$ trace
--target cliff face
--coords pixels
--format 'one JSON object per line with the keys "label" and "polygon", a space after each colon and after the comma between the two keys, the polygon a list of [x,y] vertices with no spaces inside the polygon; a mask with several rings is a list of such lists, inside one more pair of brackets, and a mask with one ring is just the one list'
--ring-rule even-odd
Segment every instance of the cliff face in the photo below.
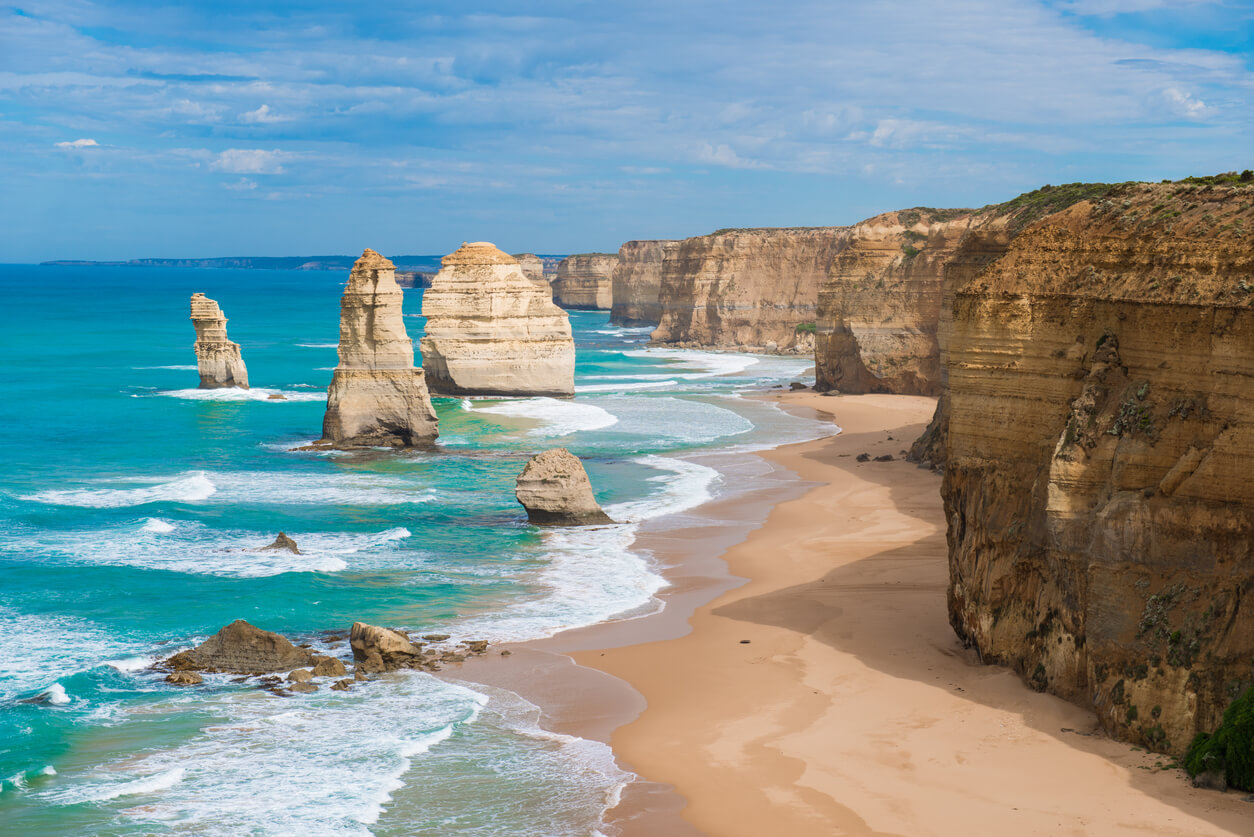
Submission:
{"label": "cliff face", "polygon": [[617,262],[612,273],[612,302],[610,323],[622,326],[634,326],[657,325],[661,318],[661,305],[659,299],[663,258],[664,252],[677,246],[678,242],[658,240],[627,241],[620,249]]}
{"label": "cliff face", "polygon": [[531,253],[515,254],[513,257],[519,264],[524,274],[529,278],[535,280],[543,281],[548,285],[548,280],[544,273],[544,262],[536,255]]}
{"label": "cliff face", "polygon": [[249,388],[247,372],[238,344],[228,339],[226,328],[227,320],[216,301],[205,297],[203,293],[193,293],[190,302],[190,315],[196,334],[194,346],[200,379],[199,388],[226,388],[230,387]]}
{"label": "cliff face", "polygon": [[422,369],[415,368],[412,344],[404,328],[402,310],[403,291],[395,284],[393,263],[368,248],[353,266],[341,302],[339,358],[328,393],[328,403],[323,425],[323,442],[342,447],[374,446],[405,447],[428,443],[438,435],[436,415],[431,405]]}
{"label": "cliff face", "polygon": [[423,297],[423,314],[428,320],[420,346],[429,384],[434,392],[445,394],[473,394],[573,396],[575,351],[568,315],[554,304],[547,283],[527,279],[517,261],[486,241],[467,244],[444,258],[442,268]]}
{"label": "cliff face", "polygon": [[[1254,605],[1248,597],[1254,579],[1254,348],[1254,187],[1128,184],[1049,216],[1009,241],[1001,258],[968,276],[954,293],[952,332],[947,342],[949,369],[948,453],[943,487],[950,552],[949,612],[954,629],[987,660],[1015,667],[1033,686],[1094,707],[1103,726],[1113,734],[1161,751],[1181,753],[1197,732],[1215,728],[1227,703],[1254,680]],[[985,256],[1005,241],[1006,231],[985,241]]]}
{"label": "cliff face", "polygon": [[590,253],[569,256],[558,265],[556,276],[552,283],[553,299],[560,307],[572,309],[610,310],[613,301],[612,276],[618,258],[616,254]]}
{"label": "cliff face", "polygon": [[833,258],[830,272],[819,293],[816,320],[816,389],[857,393],[939,394],[943,385],[938,330],[943,294],[944,267],[972,223],[970,210],[911,209],[877,216],[852,227],[846,247]]}
{"label": "cliff face", "polygon": [[653,343],[724,348],[754,351],[807,353],[813,350],[818,291],[827,276],[833,257],[844,247],[850,231],[847,227],[730,230],[682,241],[664,253],[660,293],[661,320],[653,335]]}

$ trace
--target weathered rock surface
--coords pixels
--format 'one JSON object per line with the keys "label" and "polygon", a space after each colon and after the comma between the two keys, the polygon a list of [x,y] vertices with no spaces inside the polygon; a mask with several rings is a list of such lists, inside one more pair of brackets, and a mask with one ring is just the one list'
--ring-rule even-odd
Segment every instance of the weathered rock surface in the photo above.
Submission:
{"label": "weathered rock surface", "polygon": [[265,547],[261,547],[258,551],[287,551],[296,554],[301,554],[297,544],[294,540],[280,530],[274,542]]}
{"label": "weathered rock surface", "polygon": [[366,249],[353,267],[341,301],[339,360],[328,393],[328,403],[323,425],[323,443],[346,448],[367,446],[410,447],[429,443],[438,436],[436,413],[432,407],[423,370],[414,367],[413,347],[404,327],[402,311],[403,293],[394,280],[394,264],[371,249]]}
{"label": "weathered rock surface", "polygon": [[943,294],[944,267],[971,224],[971,210],[938,210],[921,208],[883,214],[857,224],[850,231],[847,245],[833,259],[828,277],[819,293],[816,320],[816,390],[825,391],[836,389],[845,393],[883,393],[938,395],[943,389],[938,331]]}
{"label": "weathered rock surface", "polygon": [[312,672],[313,675],[319,677],[342,677],[347,675],[347,670],[343,662],[335,658],[331,657],[322,656],[313,658],[315,662]]}
{"label": "weathered rock surface", "polygon": [[354,622],[350,635],[350,644],[354,659],[362,670],[368,672],[389,671],[404,667],[410,667],[416,662],[421,660],[422,650],[399,632],[388,629],[359,622]]}
{"label": "weathered rock surface", "polygon": [[677,241],[655,240],[628,241],[621,246],[612,273],[612,299],[610,323],[621,326],[636,326],[657,325],[661,318],[661,304],[659,299],[664,252],[678,245]]}
{"label": "weathered rock surface", "polygon": [[167,665],[177,671],[207,670],[241,674],[256,674],[288,671],[310,665],[313,659],[310,652],[294,645],[281,635],[260,629],[243,620],[236,620],[200,645],[175,655],[167,661]]}
{"label": "weathered rock surface", "polygon": [[596,502],[589,479],[580,459],[564,448],[555,448],[540,453],[530,459],[516,481],[516,497],[527,511],[530,523],[540,525],[568,526],[613,523]]}
{"label": "weathered rock surface", "polygon": [[949,615],[956,632],[988,661],[1012,666],[1034,686],[1093,708],[1106,731],[1157,750],[1181,754],[1197,732],[1215,729],[1226,706],[1254,680],[1254,607],[1247,592],[1254,588],[1254,273],[1254,187],[1185,184],[1129,184],[1090,190],[1089,198],[1022,230],[993,262],[967,279],[955,291],[948,351],[949,388],[944,495],[950,553]]}
{"label": "weathered rock surface", "polygon": [[425,334],[420,345],[428,382],[434,392],[451,395],[476,394],[552,396],[573,396],[575,351],[568,315],[554,304],[547,286],[527,278],[517,262],[488,242],[468,243],[443,259],[443,267],[424,296],[423,313],[427,318]]}
{"label": "weathered rock surface", "polygon": [[203,683],[203,677],[199,674],[193,671],[176,671],[166,676],[165,681],[174,685],[184,686],[191,685],[198,685]]}
{"label": "weathered rock surface", "polygon": [[570,309],[609,310],[613,303],[613,272],[618,260],[618,254],[596,253],[570,255],[560,262],[552,285],[553,299],[561,307]]}
{"label": "weathered rock surface", "polygon": [[196,334],[194,346],[200,379],[199,387],[208,389],[236,387],[244,389],[249,388],[247,371],[238,344],[228,339],[226,328],[227,319],[216,301],[208,298],[202,293],[193,293],[190,302],[190,315]]}
{"label": "weathered rock surface", "polygon": [[807,354],[813,351],[819,288],[827,278],[833,258],[844,247],[850,231],[847,227],[729,230],[682,241],[664,252],[659,300],[661,309],[660,322],[652,337],[654,344]]}
{"label": "weathered rock surface", "polygon": [[544,265],[543,260],[533,253],[514,254],[513,258],[517,261],[525,276],[532,280],[544,282],[546,286],[550,283],[544,273]]}

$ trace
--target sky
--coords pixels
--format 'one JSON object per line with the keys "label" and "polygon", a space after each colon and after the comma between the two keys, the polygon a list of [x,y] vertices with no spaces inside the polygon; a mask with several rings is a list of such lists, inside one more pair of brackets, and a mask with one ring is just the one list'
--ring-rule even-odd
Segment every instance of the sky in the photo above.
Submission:
{"label": "sky", "polygon": [[896,208],[982,206],[1049,183],[1171,179],[1254,167],[1254,0],[677,0],[369,3],[217,0],[170,5],[122,0],[36,0],[0,8],[0,263],[71,259],[353,254],[368,246],[390,254],[447,253],[466,240],[491,240],[509,252],[613,251],[626,239],[687,237],[726,227],[841,225]]}

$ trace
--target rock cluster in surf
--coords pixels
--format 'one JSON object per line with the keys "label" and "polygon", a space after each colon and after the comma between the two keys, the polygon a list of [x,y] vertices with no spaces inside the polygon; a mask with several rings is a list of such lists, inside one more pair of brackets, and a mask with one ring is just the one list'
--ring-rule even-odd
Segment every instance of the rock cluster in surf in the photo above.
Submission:
{"label": "rock cluster in surf", "polygon": [[540,525],[571,526],[614,523],[596,501],[588,476],[579,458],[564,448],[554,448],[533,456],[517,479],[515,496],[526,510],[530,522]]}
{"label": "rock cluster in surf", "polygon": [[438,435],[437,417],[429,398],[424,372],[414,366],[413,347],[404,327],[402,310],[403,292],[394,280],[394,263],[368,248],[353,266],[341,300],[339,359],[328,393],[322,444],[338,447],[410,447],[432,442]]}
{"label": "rock cluster in surf", "polygon": [[204,389],[236,387],[244,389],[249,388],[247,371],[238,344],[228,339],[226,328],[227,319],[216,301],[199,292],[191,294],[190,315],[196,334],[194,346],[200,380],[199,387]]}
{"label": "rock cluster in surf", "polygon": [[442,260],[442,268],[423,297],[423,315],[428,319],[420,346],[429,386],[434,393],[453,395],[479,394],[492,395],[573,396],[575,348],[568,316],[554,304],[547,287],[526,277],[517,261],[488,242],[466,243]]}
{"label": "rock cluster in surf", "polygon": [[200,645],[175,655],[167,661],[167,665],[176,671],[212,671],[243,674],[261,674],[279,671],[287,671],[313,663],[313,655],[307,650],[296,646],[281,635],[260,629],[243,620],[236,620]]}

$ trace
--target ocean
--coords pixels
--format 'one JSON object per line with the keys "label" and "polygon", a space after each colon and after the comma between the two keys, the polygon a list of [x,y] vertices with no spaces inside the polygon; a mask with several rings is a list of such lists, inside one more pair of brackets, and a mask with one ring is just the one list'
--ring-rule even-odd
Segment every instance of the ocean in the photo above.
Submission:
{"label": "ocean", "polygon": [[[826,428],[743,394],[804,376],[812,360],[647,348],[648,330],[611,327],[606,312],[570,312],[578,347],[575,399],[436,398],[441,437],[434,451],[293,452],[318,436],[336,353],[342,272],[0,265],[0,575],[0,831],[25,835],[590,835],[630,779],[604,744],[542,730],[537,707],[511,693],[417,672],[394,673],[344,691],[278,698],[225,675],[207,675],[204,687],[174,688],[149,666],[239,618],[344,657],[325,635],[358,621],[497,643],[549,636],[564,629],[654,612],[665,582],[653,557],[632,549],[639,524],[659,525],[735,488],[718,466],[756,449],[821,436]],[[543,531],[529,525],[513,496],[514,480],[530,455],[557,445],[583,457],[598,498],[619,525]],[[219,301],[247,365],[253,390],[198,390],[187,298],[196,290]],[[405,292],[406,326],[415,345],[422,332],[421,291]],[[299,542],[303,555],[256,551],[282,530]]]}

